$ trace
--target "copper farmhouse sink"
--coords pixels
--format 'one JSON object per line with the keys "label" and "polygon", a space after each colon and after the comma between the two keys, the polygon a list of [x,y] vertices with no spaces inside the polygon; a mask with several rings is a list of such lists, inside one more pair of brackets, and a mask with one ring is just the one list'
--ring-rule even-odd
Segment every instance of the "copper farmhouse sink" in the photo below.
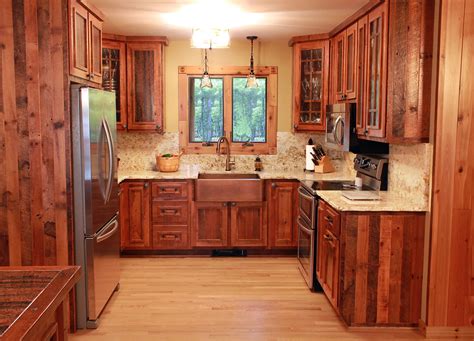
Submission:
{"label": "copper farmhouse sink", "polygon": [[264,201],[264,181],[256,174],[218,173],[220,174],[199,174],[198,178],[195,182],[195,201],[228,202],[247,202]]}

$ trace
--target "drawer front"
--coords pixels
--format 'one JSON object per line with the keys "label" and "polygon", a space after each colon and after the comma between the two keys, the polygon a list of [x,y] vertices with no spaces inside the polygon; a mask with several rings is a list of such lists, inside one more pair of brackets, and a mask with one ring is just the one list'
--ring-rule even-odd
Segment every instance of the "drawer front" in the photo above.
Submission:
{"label": "drawer front", "polygon": [[188,183],[184,181],[182,182],[166,182],[153,182],[152,187],[152,194],[153,198],[163,200],[186,200],[188,197]]}
{"label": "drawer front", "polygon": [[153,201],[152,211],[152,215],[153,223],[163,225],[188,225],[188,219],[189,215],[188,211],[188,202],[182,202],[160,201]]}
{"label": "drawer front", "polygon": [[323,226],[322,227],[327,229],[337,238],[339,238],[340,232],[340,214],[327,204],[324,204],[324,209],[320,211],[320,214],[322,214],[322,216],[319,221],[321,221]]}
{"label": "drawer front", "polygon": [[163,226],[153,225],[153,248],[159,250],[168,250],[185,249],[189,249],[188,234],[189,234],[187,226]]}

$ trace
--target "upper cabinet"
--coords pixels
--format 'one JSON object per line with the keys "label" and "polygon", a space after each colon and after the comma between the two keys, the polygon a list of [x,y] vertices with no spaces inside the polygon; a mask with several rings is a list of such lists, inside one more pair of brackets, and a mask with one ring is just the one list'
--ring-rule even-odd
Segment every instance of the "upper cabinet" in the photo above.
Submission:
{"label": "upper cabinet", "polygon": [[102,84],[102,63],[101,59],[102,43],[102,24],[103,14],[86,0],[69,0],[69,55],[70,75],[77,78],[78,81],[84,81],[94,83],[98,85]]}
{"label": "upper cabinet", "polygon": [[370,137],[385,138],[386,102],[387,94],[386,90],[387,78],[387,38],[388,34],[387,3],[385,3],[369,13],[367,17],[367,32],[366,43],[367,65],[364,71],[366,80],[365,93],[367,101],[365,106],[361,108],[364,117],[365,125],[363,134]]}
{"label": "upper cabinet", "polygon": [[116,92],[117,122],[117,129],[124,130],[164,132],[164,116],[163,85],[164,79],[163,62],[164,46],[168,44],[166,37],[132,37],[104,34],[105,37],[102,50],[102,59],[103,77],[102,88]]}
{"label": "upper cabinet", "polygon": [[[414,0],[388,0],[372,2],[362,10],[325,36],[330,41],[329,94],[329,103],[352,102],[357,104],[356,127],[359,138],[392,143],[411,143],[428,142],[429,136],[433,46],[433,31],[434,5],[432,1]],[[299,90],[304,88],[304,80],[301,76],[301,71],[297,66],[301,61],[296,59],[300,53],[299,45],[307,44],[308,40],[317,37],[322,40],[325,35],[293,37],[290,42],[294,50],[295,61],[294,72],[294,122],[299,122],[303,104]],[[313,126],[313,131],[323,130],[321,126]]]}
{"label": "upper cabinet", "polygon": [[155,130],[162,133],[163,129],[163,57],[162,44],[133,42],[127,44],[127,90],[128,112],[128,129],[143,130]]}
{"label": "upper cabinet", "polygon": [[116,111],[117,129],[122,130],[127,129],[127,106],[126,95],[127,91],[126,74],[126,46],[124,42],[109,40],[103,40],[102,61],[103,77],[102,86],[104,90],[115,92],[116,98]]}
{"label": "upper cabinet", "polygon": [[294,129],[297,131],[324,131],[326,118],[325,114],[328,101],[329,67],[329,40],[321,40],[312,42],[296,43],[293,48],[294,55],[293,56],[293,93],[294,97],[293,104],[293,117]]}

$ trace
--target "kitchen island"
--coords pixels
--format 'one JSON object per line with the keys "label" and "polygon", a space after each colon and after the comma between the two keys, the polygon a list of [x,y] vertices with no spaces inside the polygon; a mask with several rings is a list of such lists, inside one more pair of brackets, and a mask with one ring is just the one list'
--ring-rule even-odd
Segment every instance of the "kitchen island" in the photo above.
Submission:
{"label": "kitchen island", "polygon": [[76,266],[29,266],[27,267],[0,267],[0,340],[67,340],[67,336],[69,327],[68,318],[67,296],[80,277],[80,267]]}

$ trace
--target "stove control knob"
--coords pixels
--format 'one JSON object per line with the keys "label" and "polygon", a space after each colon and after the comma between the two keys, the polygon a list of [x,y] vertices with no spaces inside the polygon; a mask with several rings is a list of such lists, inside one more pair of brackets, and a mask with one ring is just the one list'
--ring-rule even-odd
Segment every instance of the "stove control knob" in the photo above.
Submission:
{"label": "stove control knob", "polygon": [[377,168],[377,167],[376,163],[370,163],[370,167],[372,170],[376,170]]}
{"label": "stove control knob", "polygon": [[353,161],[355,163],[353,164],[357,164],[356,165],[360,163],[360,161],[356,156]]}

